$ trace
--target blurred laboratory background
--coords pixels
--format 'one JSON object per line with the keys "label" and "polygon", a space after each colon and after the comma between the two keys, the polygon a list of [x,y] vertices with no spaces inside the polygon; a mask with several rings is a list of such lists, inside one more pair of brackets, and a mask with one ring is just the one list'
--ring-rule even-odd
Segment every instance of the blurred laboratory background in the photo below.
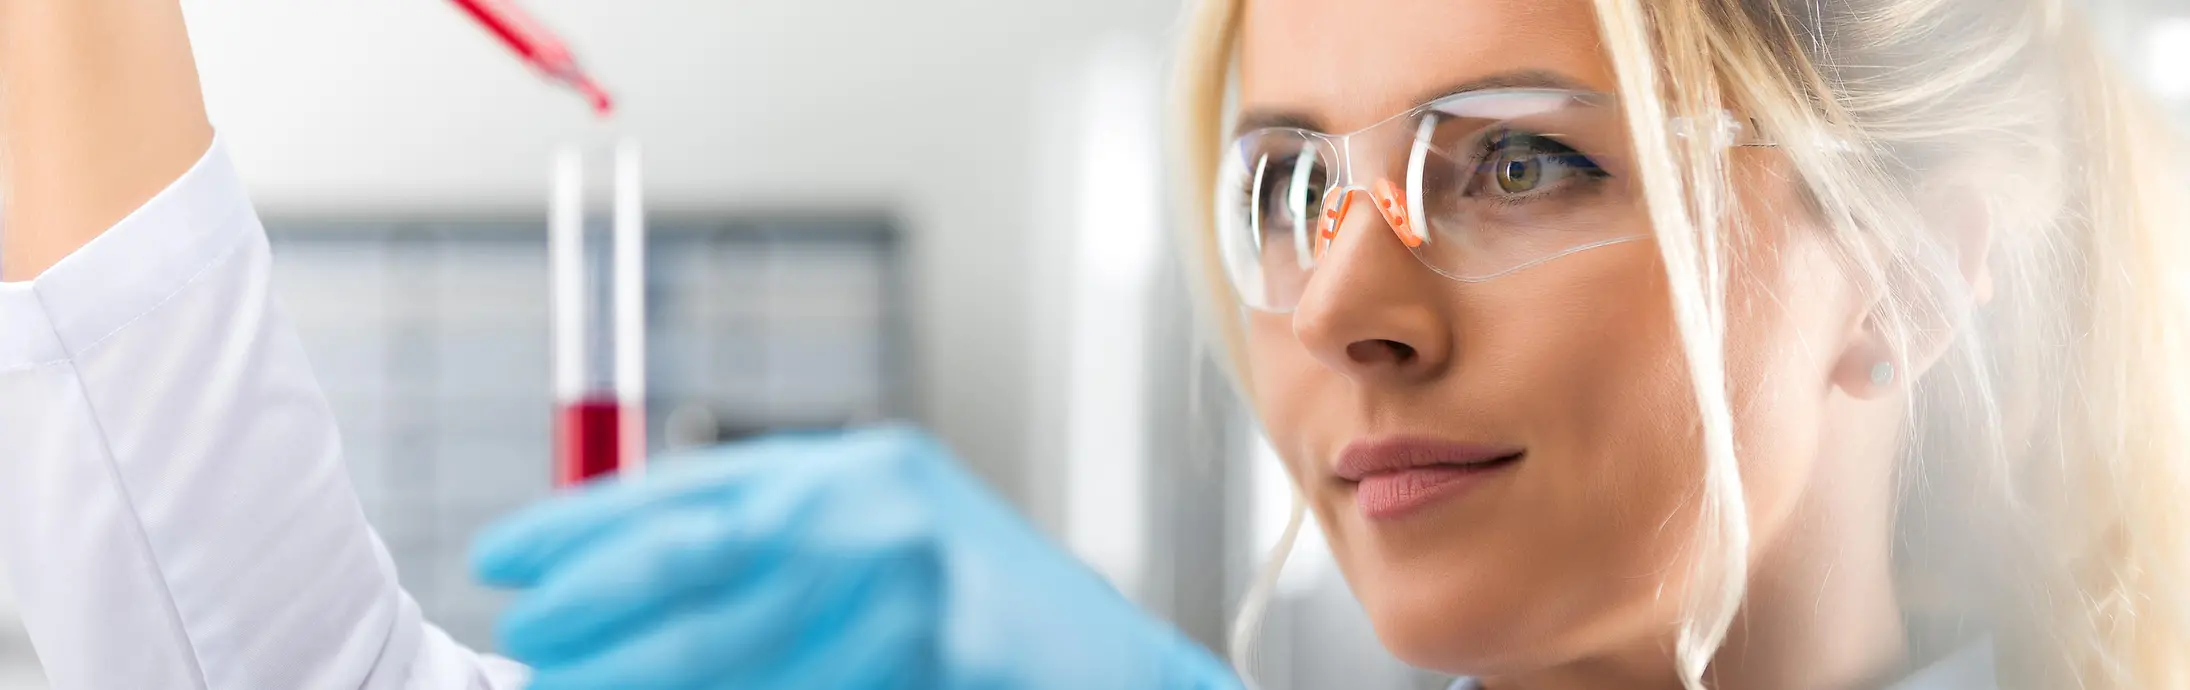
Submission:
{"label": "blurred laboratory background", "polygon": [[[991,483],[1133,597],[1220,651],[1245,583],[1283,526],[1289,496],[1284,476],[1196,339],[1174,250],[1162,136],[1165,63],[1178,0],[828,0],[789,2],[523,0],[568,40],[620,100],[614,129],[642,143],[650,224],[647,429],[651,447],[668,451],[775,430],[911,419],[938,431]],[[184,0],[214,121],[249,183],[276,244],[277,289],[299,327],[342,424],[353,481],[411,590],[430,617],[463,642],[488,649],[500,596],[467,581],[463,556],[470,534],[494,517],[550,493],[551,429],[545,229],[551,152],[560,144],[601,134],[580,102],[541,83],[445,1]],[[1253,666],[1262,688],[1441,688],[1444,679],[1408,670],[1383,653],[1311,529],[1282,581]],[[2190,7],[2177,0],[2105,0],[2090,4],[2092,21],[2178,112],[2190,114]],[[41,688],[35,657],[0,586],[0,688]]]}

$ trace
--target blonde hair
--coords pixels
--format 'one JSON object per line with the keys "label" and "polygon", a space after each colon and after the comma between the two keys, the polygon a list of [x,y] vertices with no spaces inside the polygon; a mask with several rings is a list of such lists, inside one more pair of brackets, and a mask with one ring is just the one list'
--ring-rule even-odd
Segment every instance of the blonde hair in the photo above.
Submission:
{"label": "blonde hair", "polygon": [[[1696,689],[1741,604],[1747,576],[1747,513],[1735,455],[1723,356],[1729,232],[1740,232],[1742,207],[1731,203],[1728,153],[1700,137],[1668,137],[1672,117],[1707,117],[1733,107],[1779,143],[1811,212],[1851,277],[1878,301],[1872,317],[1898,354],[1946,348],[1912,389],[1900,478],[1906,510],[1897,515],[1897,569],[1910,613],[1974,619],[1991,630],[2003,681],[2035,688],[2190,688],[2190,366],[2190,264],[2171,141],[2164,123],[2056,0],[1845,0],[1829,3],[1758,0],[1595,0],[1602,37],[1617,77],[1702,424],[1701,516],[1678,651],[1682,681]],[[1200,275],[1197,301],[1245,392],[1243,328],[1214,244],[1212,199],[1243,0],[1203,0],[1191,8],[1176,82],[1187,253]],[[1979,306],[1962,277],[1954,239],[1924,222],[1923,194],[1947,184],[1976,199],[1988,224],[1993,299]],[[1297,505],[1293,522],[1244,601],[1233,641],[1234,660],[1244,671],[1255,625],[1301,518]]]}

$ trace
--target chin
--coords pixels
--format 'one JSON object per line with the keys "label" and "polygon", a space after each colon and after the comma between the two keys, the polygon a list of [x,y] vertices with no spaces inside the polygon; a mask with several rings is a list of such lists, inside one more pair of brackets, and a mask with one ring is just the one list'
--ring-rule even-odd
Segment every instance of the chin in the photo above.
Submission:
{"label": "chin", "polygon": [[1381,642],[1396,658],[1414,667],[1463,676],[1505,676],[1562,665],[1646,637],[1678,620],[1677,599],[1656,596],[1657,583],[1649,578],[1603,578],[1596,569],[1542,568],[1543,560],[1510,556],[1490,557],[1474,549],[1362,564],[1352,585]]}
{"label": "chin", "polygon": [[1535,602],[1514,595],[1513,588],[1497,586],[1475,577],[1422,563],[1415,566],[1423,573],[1388,572],[1354,587],[1382,645],[1398,659],[1414,667],[1458,675],[1497,675],[1520,669],[1541,667],[1554,662],[1539,619],[1534,620]]}

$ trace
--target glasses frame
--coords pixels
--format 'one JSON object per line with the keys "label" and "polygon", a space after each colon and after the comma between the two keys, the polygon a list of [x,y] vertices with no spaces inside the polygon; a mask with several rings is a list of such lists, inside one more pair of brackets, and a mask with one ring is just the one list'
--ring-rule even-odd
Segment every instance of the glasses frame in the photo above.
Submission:
{"label": "glasses frame", "polygon": [[[1509,99],[1540,103],[1547,99],[1563,99],[1618,111],[1618,97],[1608,93],[1554,88],[1501,88],[1457,93],[1426,102],[1362,128],[1341,135],[1292,126],[1257,127],[1233,134],[1220,155],[1229,159],[1256,137],[1295,136],[1311,143],[1303,151],[1336,153],[1325,174],[1331,185],[1318,201],[1322,210],[1312,237],[1295,231],[1295,253],[1308,280],[1355,207],[1355,195],[1367,196],[1399,241],[1410,250],[1420,264],[1443,277],[1463,283],[1486,282],[1574,254],[1603,247],[1648,239],[1649,233],[1595,241],[1549,254],[1482,276],[1462,276],[1432,264],[1417,250],[1435,237],[1416,221],[1425,217],[1422,191],[1428,140],[1438,121],[1432,114],[1497,110],[1497,101]],[[1369,182],[1356,177],[1355,141],[1389,131],[1395,123],[1412,121],[1413,132],[1404,184],[1382,175]],[[1761,136],[1754,122],[1723,109],[1714,117],[1676,117],[1669,122],[1672,137],[1708,136],[1727,148],[1773,148],[1778,144]],[[1252,214],[1262,207],[1264,165],[1258,165],[1248,195],[1236,200],[1237,176],[1220,174],[1215,195],[1220,215],[1235,201],[1245,201]],[[1259,222],[1228,223],[1220,218],[1214,226],[1220,248],[1230,242],[1225,233],[1246,230],[1257,256],[1266,250]],[[1298,308],[1262,306],[1246,296],[1245,282],[1228,259],[1223,262],[1239,302],[1257,312],[1284,314]],[[1305,199],[1294,200],[1296,218],[1306,216]],[[1295,175],[1307,174],[1313,161],[1296,169]],[[1473,109],[1457,108],[1458,103],[1469,103]]]}

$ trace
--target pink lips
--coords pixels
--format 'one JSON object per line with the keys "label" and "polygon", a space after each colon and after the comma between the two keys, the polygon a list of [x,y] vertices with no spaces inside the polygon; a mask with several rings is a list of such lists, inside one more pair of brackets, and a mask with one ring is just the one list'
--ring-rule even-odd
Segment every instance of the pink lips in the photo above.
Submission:
{"label": "pink lips", "polygon": [[1334,473],[1341,479],[1355,484],[1357,507],[1371,520],[1396,519],[1428,505],[1455,497],[1521,460],[1522,449],[1449,442],[1425,438],[1364,439],[1348,445],[1340,454]]}

